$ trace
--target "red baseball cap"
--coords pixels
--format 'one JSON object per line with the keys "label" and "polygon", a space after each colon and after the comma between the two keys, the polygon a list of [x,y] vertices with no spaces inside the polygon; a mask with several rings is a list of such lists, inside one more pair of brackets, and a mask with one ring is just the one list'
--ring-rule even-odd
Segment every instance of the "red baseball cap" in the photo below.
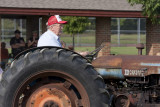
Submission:
{"label": "red baseball cap", "polygon": [[53,24],[66,24],[68,22],[66,21],[62,21],[62,20],[59,15],[54,15],[56,16],[51,16],[48,20],[48,26],[52,25]]}

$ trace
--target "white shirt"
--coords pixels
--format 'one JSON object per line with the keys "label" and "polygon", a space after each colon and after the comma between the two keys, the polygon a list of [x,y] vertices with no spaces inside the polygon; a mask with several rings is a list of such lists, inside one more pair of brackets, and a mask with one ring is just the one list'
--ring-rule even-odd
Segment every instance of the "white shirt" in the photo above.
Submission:
{"label": "white shirt", "polygon": [[48,30],[43,34],[41,35],[38,41],[38,43],[37,47],[46,46],[54,46],[61,47],[61,43],[59,41],[59,37],[53,32],[49,30]]}
{"label": "white shirt", "polygon": [[0,75],[3,71],[0,66]]}

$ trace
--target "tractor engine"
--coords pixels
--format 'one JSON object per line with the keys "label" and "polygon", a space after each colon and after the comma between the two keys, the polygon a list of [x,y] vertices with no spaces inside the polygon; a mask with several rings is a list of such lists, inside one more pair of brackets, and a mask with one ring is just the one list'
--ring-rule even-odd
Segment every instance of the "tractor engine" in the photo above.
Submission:
{"label": "tractor engine", "polygon": [[115,56],[103,56],[96,59],[92,61],[92,64],[99,73],[103,78],[105,81],[107,90],[108,90],[111,96],[110,105],[117,107],[159,107],[160,105],[160,57],[158,56],[152,56],[132,55],[119,55]]}

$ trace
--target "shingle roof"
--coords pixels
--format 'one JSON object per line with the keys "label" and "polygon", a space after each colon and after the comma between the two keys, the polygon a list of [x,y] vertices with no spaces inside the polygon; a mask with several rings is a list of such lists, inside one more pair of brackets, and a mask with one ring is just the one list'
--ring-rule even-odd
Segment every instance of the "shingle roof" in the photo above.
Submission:
{"label": "shingle roof", "polygon": [[130,6],[130,5],[127,0],[0,0],[0,7],[11,8],[32,8],[37,9],[35,8],[46,9],[72,9],[89,10],[99,10],[116,11],[141,11],[141,5]]}

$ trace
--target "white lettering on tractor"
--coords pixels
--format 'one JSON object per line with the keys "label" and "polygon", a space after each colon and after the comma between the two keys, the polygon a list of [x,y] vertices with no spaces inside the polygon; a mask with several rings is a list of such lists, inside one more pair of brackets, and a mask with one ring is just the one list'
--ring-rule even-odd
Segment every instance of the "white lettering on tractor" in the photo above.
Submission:
{"label": "white lettering on tractor", "polygon": [[145,71],[143,70],[133,70],[125,69],[125,71],[124,75],[129,76],[144,76]]}
{"label": "white lettering on tractor", "polygon": [[129,75],[129,70],[125,69],[125,74],[123,75]]}

